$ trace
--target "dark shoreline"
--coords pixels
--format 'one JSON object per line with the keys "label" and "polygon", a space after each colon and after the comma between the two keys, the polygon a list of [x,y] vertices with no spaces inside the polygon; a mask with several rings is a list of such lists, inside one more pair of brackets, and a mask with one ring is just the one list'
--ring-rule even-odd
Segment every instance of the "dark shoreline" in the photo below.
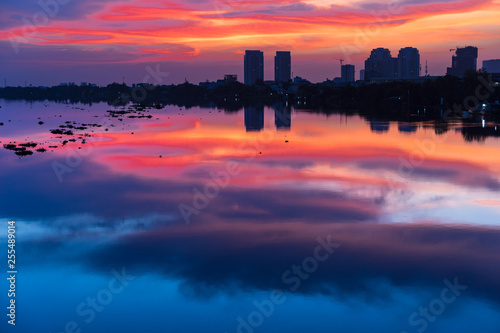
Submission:
{"label": "dark shoreline", "polygon": [[[479,108],[482,103],[500,101],[500,86],[488,73],[470,71],[463,79],[452,76],[447,76],[415,82],[405,81],[397,81],[382,83],[361,83],[338,85],[327,83],[314,84],[306,82],[298,84],[286,83],[277,85],[266,83],[249,86],[236,82],[225,83],[211,88],[203,85],[196,85],[186,82],[182,84],[157,86],[146,84],[139,84],[131,86],[115,83],[102,87],[91,85],[77,85],[46,87],[10,87],[0,88],[0,98],[12,100],[44,101],[88,104],[104,102],[112,106],[123,106],[131,102],[144,106],[165,105],[175,105],[187,108],[194,107],[217,108],[229,111],[236,111],[246,106],[257,105],[271,106],[278,102],[287,102],[302,109],[321,110],[336,110],[347,113],[353,109],[365,114],[390,119],[404,119],[409,116],[425,114],[426,119],[442,119],[444,115],[459,116],[462,111]],[[500,113],[500,104],[495,109],[491,114]]]}
{"label": "dark shoreline", "polygon": [[[79,103],[90,106],[96,103],[106,103],[115,109],[107,111],[107,117],[117,118],[121,121],[127,118],[152,118],[148,110],[163,109],[166,104],[184,108],[197,107],[222,110],[226,113],[234,113],[243,110],[250,120],[263,118],[264,106],[274,109],[282,127],[287,128],[292,107],[297,112],[306,112],[324,114],[358,115],[367,120],[373,132],[383,133],[389,130],[389,122],[397,121],[400,131],[412,133],[424,122],[424,126],[434,130],[438,136],[450,130],[460,131],[466,142],[482,142],[489,137],[500,137],[498,126],[500,122],[500,88],[486,73],[473,72],[463,79],[448,76],[418,83],[401,81],[384,83],[335,86],[304,83],[299,85],[283,84],[278,87],[267,84],[247,86],[237,82],[226,83],[212,89],[187,83],[167,86],[155,86],[144,84],[129,87],[123,84],[111,84],[105,87],[98,87],[93,85],[44,87],[12,87],[0,88],[0,97],[6,100],[45,101],[68,104]],[[61,140],[61,146],[79,139],[79,144],[85,144],[96,126],[101,128],[100,124],[68,122],[50,131]],[[35,152],[43,152],[54,149],[59,146],[45,146],[32,142],[33,147],[20,142],[4,142],[2,146],[20,156],[28,156]],[[472,111],[463,114],[467,108]],[[255,129],[260,130],[259,123]],[[112,129],[102,128],[107,131]]]}

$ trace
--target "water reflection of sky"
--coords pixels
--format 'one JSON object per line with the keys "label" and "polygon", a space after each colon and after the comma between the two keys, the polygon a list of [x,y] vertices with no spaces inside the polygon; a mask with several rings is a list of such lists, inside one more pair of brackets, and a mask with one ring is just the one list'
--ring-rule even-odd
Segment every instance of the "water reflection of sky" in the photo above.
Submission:
{"label": "water reflection of sky", "polygon": [[[101,104],[90,107],[47,103],[2,103],[0,137],[1,144],[13,141],[59,142],[48,131],[68,121],[106,123],[110,130],[82,145],[78,141],[50,151],[19,159],[10,150],[0,149],[2,196],[0,214],[4,220],[17,219],[19,234],[19,330],[61,332],[68,321],[76,321],[84,332],[122,331],[186,331],[237,332],[239,317],[246,318],[255,308],[253,301],[264,302],[273,289],[286,290],[286,298],[255,332],[398,331],[416,332],[421,325],[410,325],[409,316],[441,294],[444,279],[457,279],[469,288],[434,321],[429,323],[426,332],[480,332],[498,332],[500,291],[499,223],[500,209],[500,140],[488,137],[484,142],[466,142],[459,127],[438,135],[430,123],[369,122],[357,116],[326,115],[287,109],[250,108],[229,114],[213,109],[167,107],[162,110],[150,110],[151,119],[103,117],[111,107]],[[342,245],[292,292],[282,280],[282,273],[312,255],[319,237],[328,237]],[[94,297],[122,267],[136,278],[87,324],[75,309],[88,297]],[[216,177],[230,169],[236,170],[203,209],[193,201]],[[54,164],[71,167],[60,183],[53,169]],[[187,226],[178,205],[195,209]]]}

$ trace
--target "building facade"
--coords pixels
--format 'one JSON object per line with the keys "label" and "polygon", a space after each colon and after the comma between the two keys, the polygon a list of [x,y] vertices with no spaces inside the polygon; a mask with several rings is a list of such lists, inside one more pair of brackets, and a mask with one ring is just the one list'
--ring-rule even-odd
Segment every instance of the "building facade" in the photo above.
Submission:
{"label": "building facade", "polygon": [[289,82],[291,79],[291,51],[277,51],[275,58],[275,82]]}
{"label": "building facade", "polygon": [[406,78],[418,78],[420,75],[420,55],[418,49],[411,47],[402,48],[399,52],[398,59],[398,77],[403,79]]}
{"label": "building facade", "polygon": [[391,56],[390,50],[383,48],[378,48],[373,50],[372,51],[370,56],[365,62],[365,68],[364,77],[366,81],[370,81],[373,78],[393,78],[398,77],[398,59]]}
{"label": "building facade", "polygon": [[341,81],[344,83],[351,83],[355,82],[355,66],[353,65],[347,64],[341,66]]}
{"label": "building facade", "polygon": [[259,81],[263,81],[264,77],[264,61],[263,52],[258,50],[246,50],[244,58],[244,83],[247,85],[252,85]]}
{"label": "building facade", "polygon": [[483,61],[483,68],[487,73],[498,74],[500,73],[500,59],[495,59],[491,60],[487,60]]}
{"label": "building facade", "polygon": [[478,47],[468,46],[464,48],[456,48],[455,54],[452,58],[452,67],[447,67],[447,75],[452,75],[460,77],[463,77],[466,71],[471,70],[477,70]]}

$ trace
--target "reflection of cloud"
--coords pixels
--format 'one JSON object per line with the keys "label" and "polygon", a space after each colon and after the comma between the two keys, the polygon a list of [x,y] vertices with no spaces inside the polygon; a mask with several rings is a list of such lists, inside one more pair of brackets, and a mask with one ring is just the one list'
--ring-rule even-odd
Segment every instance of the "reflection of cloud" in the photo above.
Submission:
{"label": "reflection of cloud", "polygon": [[425,160],[419,165],[412,165],[408,160],[411,152],[407,152],[399,155],[406,158],[404,164],[401,159],[391,158],[377,158],[360,159],[357,163],[358,167],[370,170],[378,170],[390,172],[401,170],[410,174],[409,179],[415,180],[436,181],[473,188],[482,188],[496,192],[500,190],[500,183],[496,176],[483,166],[473,164],[469,162],[437,159],[430,156],[425,156]]}
{"label": "reflection of cloud", "polygon": [[[168,134],[158,128],[148,127],[146,131],[139,131],[133,136],[118,133],[109,134],[114,140],[98,143],[94,158],[105,165],[93,163],[91,158],[86,159],[70,174],[65,175],[63,183],[59,184],[51,166],[53,155],[43,155],[27,164],[12,166],[5,165],[0,175],[0,179],[9,192],[5,199],[4,216],[24,218],[50,217],[89,213],[112,220],[155,214],[178,214],[178,203],[192,203],[194,186],[202,189],[206,182],[211,180],[210,172],[220,172],[230,161],[242,163],[245,172],[231,178],[230,186],[220,191],[219,195],[204,212],[200,220],[211,217],[219,218],[243,218],[247,215],[263,221],[286,221],[312,218],[324,222],[359,222],[377,220],[381,213],[392,200],[393,194],[409,196],[415,191],[425,193],[425,189],[409,187],[404,183],[387,179],[396,174],[400,165],[400,156],[409,156],[409,152],[399,149],[373,146],[335,147],[318,142],[294,142],[294,149],[284,153],[282,141],[267,144],[263,154],[248,163],[248,156],[237,152],[241,138],[228,130],[206,126],[192,129],[192,119],[188,116],[187,120],[164,123]],[[500,184],[495,174],[483,166],[461,160],[448,160],[430,156],[423,164],[414,169],[410,179],[416,183],[438,182],[493,192],[500,191]],[[58,161],[65,164],[64,149],[55,153],[63,155]],[[30,191],[18,186],[20,182],[30,185]],[[29,210],[25,206],[25,201],[30,203]],[[163,158],[157,158],[163,152]]]}
{"label": "reflection of cloud", "polygon": [[481,205],[492,206],[500,206],[500,200],[477,200],[473,202]]}
{"label": "reflection of cloud", "polygon": [[[166,215],[176,215],[180,221],[178,206],[180,202],[191,203],[193,198],[193,187],[203,188],[205,182],[193,178],[191,173],[188,180],[180,178],[176,181],[152,179],[123,175],[112,174],[105,168],[86,160],[70,174],[64,175],[62,184],[58,182],[47,159],[39,162],[46,167],[35,164],[22,167],[17,167],[0,174],[0,179],[10,194],[3,199],[5,206],[1,214],[21,219],[45,218],[89,213],[111,221],[127,218],[140,217],[153,214]],[[204,216],[198,220],[203,221],[210,216],[218,218],[244,218],[250,216],[263,221],[277,221],[300,220],[312,218],[316,221],[356,222],[375,219],[378,213],[379,207],[367,200],[350,197],[341,193],[336,193],[319,190],[295,191],[291,194],[289,190],[271,189],[263,192],[259,189],[247,190],[229,187],[221,191],[219,195],[204,212]],[[25,184],[29,184],[30,191],[16,185],[22,180]],[[66,162],[61,158],[60,163]]]}
{"label": "reflection of cloud", "polygon": [[116,243],[104,246],[87,256],[88,264],[101,271],[117,264],[180,279],[189,287],[203,295],[204,290],[219,291],[233,287],[266,289],[291,287],[281,281],[281,274],[293,264],[300,264],[314,249],[316,237],[330,235],[332,240],[343,244],[301,288],[298,292],[344,295],[358,294],[381,297],[385,297],[369,287],[374,280],[387,281],[396,286],[410,286],[433,285],[448,277],[459,276],[461,282],[469,286],[470,295],[500,301],[500,283],[497,278],[500,273],[500,233],[498,229],[458,227],[447,227],[432,225],[413,225],[409,226],[365,224],[339,224],[327,227],[316,224],[290,224],[286,226],[273,224],[262,225],[248,224],[221,224],[198,226],[166,228],[124,237]]}
{"label": "reflection of cloud", "polygon": [[[281,281],[281,274],[293,264],[299,263],[314,250],[316,237],[329,235],[343,246],[301,287],[300,292],[344,295],[385,296],[372,289],[373,280],[386,280],[396,286],[434,286],[444,279],[459,275],[461,282],[468,285],[472,296],[485,297],[496,301],[500,299],[499,268],[500,233],[498,229],[482,227],[447,227],[428,224],[416,225],[388,225],[368,223],[377,219],[380,206],[338,193],[328,193],[317,190],[238,190],[230,187],[223,190],[190,226],[163,221],[161,217],[143,218],[152,214],[172,215],[177,212],[177,203],[192,201],[192,184],[182,185],[167,181],[152,180],[110,174],[106,169],[90,163],[83,164],[61,185],[55,180],[50,182],[52,170],[32,162],[1,174],[2,185],[10,189],[2,214],[44,220],[36,225],[41,237],[26,243],[27,248],[41,256],[49,255],[60,260],[79,261],[83,255],[93,268],[107,272],[110,267],[123,266],[180,279],[185,283],[183,288],[201,296],[208,290],[212,293],[231,288],[257,289],[288,288]],[[92,211],[93,216],[75,221],[64,221],[56,217]],[[19,187],[21,177],[31,187],[29,193]],[[117,242],[101,243],[109,238],[118,237]]]}

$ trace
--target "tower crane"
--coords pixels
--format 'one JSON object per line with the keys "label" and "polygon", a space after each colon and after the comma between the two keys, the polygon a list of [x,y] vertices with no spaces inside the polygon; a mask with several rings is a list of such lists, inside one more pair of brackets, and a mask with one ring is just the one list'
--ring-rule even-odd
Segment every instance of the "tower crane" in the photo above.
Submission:
{"label": "tower crane", "polygon": [[340,58],[332,58],[339,61],[340,61],[340,65],[341,65],[340,69],[340,73],[342,73],[342,68],[343,62],[346,60],[342,58],[342,57]]}

